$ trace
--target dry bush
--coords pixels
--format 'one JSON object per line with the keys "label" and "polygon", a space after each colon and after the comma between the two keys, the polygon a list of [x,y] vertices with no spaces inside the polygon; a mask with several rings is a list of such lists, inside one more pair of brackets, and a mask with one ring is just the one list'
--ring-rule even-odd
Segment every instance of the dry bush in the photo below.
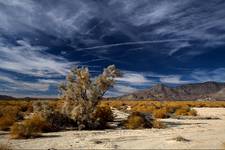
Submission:
{"label": "dry bush", "polygon": [[161,129],[165,129],[166,127],[167,126],[163,123],[157,120],[154,120],[152,123],[152,127],[154,128]]}
{"label": "dry bush", "polygon": [[193,109],[192,109],[188,112],[188,116],[197,116],[197,111]]}
{"label": "dry bush", "polygon": [[[47,132],[58,131],[64,124],[65,122],[60,115],[61,114],[53,113],[47,117],[42,115],[44,114],[40,112],[41,113],[34,113],[30,118],[25,120],[21,122],[16,123],[12,126],[11,130],[10,134],[11,133],[12,138],[16,139],[23,138],[33,138],[38,137],[40,136],[42,132]],[[63,125],[59,127],[59,124],[61,125]]]}
{"label": "dry bush", "polygon": [[167,110],[164,108],[160,109],[157,109],[153,111],[153,116],[156,118],[168,118],[169,116]]}
{"label": "dry bush", "polygon": [[193,109],[190,108],[192,107],[203,106],[203,105],[207,107],[224,107],[225,103],[225,102],[221,101],[211,102],[188,101],[165,101],[161,102],[157,101],[145,101],[147,100],[139,101],[135,101],[129,100],[131,101],[123,100],[109,100],[107,101],[103,101],[102,104],[106,104],[112,107],[120,108],[121,106],[126,108],[129,106],[131,107],[131,111],[138,112],[145,112],[152,113],[155,118],[168,118],[171,116],[176,115],[195,116],[197,115],[197,112]]}
{"label": "dry bush", "polygon": [[49,102],[39,102],[41,101],[33,103],[34,114],[35,114],[44,120],[45,124],[46,125],[42,128],[42,132],[53,132],[58,131],[64,129],[68,127],[74,127],[76,124],[73,120],[64,114],[63,114],[57,110],[57,107],[54,107],[57,105],[52,106],[51,103],[49,106]]}
{"label": "dry bush", "polygon": [[114,118],[113,113],[110,107],[106,105],[104,106],[98,106],[95,112],[94,113],[94,118],[99,118],[106,122],[113,121]]}
{"label": "dry bush", "polygon": [[180,107],[182,108],[178,108],[175,112],[174,114],[177,116],[196,116],[197,114],[197,112],[189,107]]}
{"label": "dry bush", "polygon": [[0,130],[8,130],[13,123],[15,122],[23,119],[23,115],[21,111],[20,113],[20,108],[17,106],[4,106],[6,107],[2,107],[0,111],[1,111],[0,124]]}
{"label": "dry bush", "polygon": [[0,130],[6,131],[10,129],[10,127],[14,124],[15,120],[14,118],[10,118],[12,117],[8,115],[9,116],[6,116],[0,117]]}
{"label": "dry bush", "polygon": [[130,116],[128,116],[127,120],[123,123],[125,128],[128,129],[137,129],[148,128],[152,128],[153,125],[152,124],[153,119],[152,119],[150,115],[149,117],[149,114],[137,112],[133,112]]}
{"label": "dry bush", "polygon": [[32,138],[39,137],[44,130],[47,130],[52,127],[46,121],[40,114],[32,114],[34,115],[30,118],[21,122],[16,123],[12,126],[10,134],[13,139],[28,138]]}
{"label": "dry bush", "polygon": [[182,107],[178,109],[176,109],[175,114],[177,116],[181,116],[179,115],[183,116],[188,115],[188,113],[190,110],[190,108],[188,107]]}
{"label": "dry bush", "polygon": [[172,108],[170,113],[174,113],[177,108],[184,107],[225,107],[225,101],[166,101],[160,102],[162,101],[143,100],[138,101],[126,100],[107,100],[109,101],[105,101],[102,103],[108,104],[113,107],[116,106],[115,108],[120,107],[123,103],[123,105],[127,105],[131,106],[134,111],[140,109],[138,110],[145,109],[144,111],[148,111],[150,112],[152,108],[147,106],[153,106],[157,108],[166,107],[169,109]]}
{"label": "dry bush", "polygon": [[102,122],[98,120],[104,120],[95,117],[95,113],[97,108],[98,103],[102,100],[103,95],[107,92],[107,90],[113,86],[114,82],[114,78],[117,77],[121,76],[121,74],[117,68],[113,65],[112,65],[104,69],[103,73],[96,78],[95,80],[91,80],[91,76],[90,76],[88,68],[76,68],[71,71],[67,76],[66,82],[61,86],[61,90],[62,94],[61,98],[64,102],[64,103],[61,110],[62,110],[63,115],[64,114],[75,121],[79,130],[86,129],[93,129],[97,128],[102,127]]}
{"label": "dry bush", "polygon": [[132,108],[131,110],[133,111],[142,112],[154,113],[153,112],[158,109],[157,108],[155,105],[149,105],[151,106],[145,105],[136,105],[133,107]]}
{"label": "dry bush", "polygon": [[31,113],[32,111],[32,106],[30,102],[20,101],[2,101],[4,102],[0,102],[0,130],[9,130],[9,129],[15,122],[23,120],[25,115]]}
{"label": "dry bush", "polygon": [[10,134],[11,134],[11,138],[16,139],[23,139],[39,137],[41,132],[42,127],[36,125],[40,123],[41,122],[33,122],[35,121],[28,119],[30,120],[26,120],[22,122],[16,123],[12,126]]}
{"label": "dry bush", "polygon": [[55,132],[61,130],[63,130],[69,127],[70,128],[75,126],[76,124],[76,122],[64,114],[61,113],[57,111],[53,111],[52,113],[46,114],[45,113],[44,119],[45,117],[46,124],[45,128],[42,128],[42,132]]}
{"label": "dry bush", "polygon": [[[14,124],[11,129],[11,137],[15,139],[28,138],[33,138],[41,136],[41,133],[44,132],[53,132],[61,130],[66,128],[67,127],[72,127],[73,124],[74,126],[74,121],[63,114],[62,114],[59,112],[51,110],[48,106],[49,105],[45,106],[45,104],[39,104],[40,108],[34,108],[35,112],[29,115],[28,119],[27,119],[21,122],[15,123]],[[47,108],[42,108],[42,107],[46,107]]]}

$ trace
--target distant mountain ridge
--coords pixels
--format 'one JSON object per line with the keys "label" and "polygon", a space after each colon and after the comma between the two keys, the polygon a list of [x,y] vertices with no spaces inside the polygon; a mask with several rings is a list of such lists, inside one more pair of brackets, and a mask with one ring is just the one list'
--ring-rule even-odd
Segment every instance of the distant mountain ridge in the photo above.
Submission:
{"label": "distant mountain ridge", "polygon": [[8,100],[17,99],[11,96],[4,95],[0,95],[0,100]]}
{"label": "distant mountain ridge", "polygon": [[31,100],[29,101],[36,100],[58,100],[58,98],[49,98],[45,97],[47,98],[41,97],[19,97],[21,98],[6,95],[0,95],[0,100],[29,100],[27,101]]}
{"label": "distant mountain ridge", "polygon": [[[116,99],[133,100],[145,100],[143,99],[164,100],[225,100],[225,83],[215,82],[203,82],[205,83],[200,83],[186,84],[174,87],[172,87],[162,84],[158,84],[148,89],[143,90],[124,95],[124,96],[117,97]],[[0,100],[15,100],[19,99],[30,100],[55,100],[58,98],[33,98],[29,97],[19,98],[14,97],[5,95],[0,95]]]}
{"label": "distant mountain ridge", "polygon": [[148,89],[135,92],[119,97],[118,98],[118,99],[137,100],[149,99],[160,100],[225,100],[225,83],[213,82],[203,82],[205,83],[201,83],[185,84],[180,86],[172,87],[162,84],[158,84]]}

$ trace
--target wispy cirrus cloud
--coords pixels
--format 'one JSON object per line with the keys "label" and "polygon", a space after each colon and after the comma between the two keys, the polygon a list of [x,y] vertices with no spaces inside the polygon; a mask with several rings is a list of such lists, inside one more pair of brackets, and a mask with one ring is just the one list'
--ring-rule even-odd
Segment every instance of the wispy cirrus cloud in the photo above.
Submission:
{"label": "wispy cirrus cloud", "polygon": [[221,82],[225,82],[225,68],[217,68],[215,69],[196,69],[192,72],[190,76],[194,79],[198,81],[199,82],[214,81]]}
{"label": "wispy cirrus cloud", "polygon": [[32,46],[29,42],[21,40],[18,40],[16,45],[7,44],[1,43],[0,48],[0,61],[1,65],[0,68],[6,70],[19,73],[22,74],[40,77],[55,76],[61,76],[66,74],[71,67],[73,65],[77,63],[73,62],[69,62],[65,59],[64,58],[45,53],[46,47],[38,46]]}
{"label": "wispy cirrus cloud", "polygon": [[124,82],[129,84],[130,85],[144,85],[152,83],[152,81],[148,79],[145,75],[146,74],[136,72],[128,71],[122,71],[123,73],[123,77],[119,78],[116,78],[116,81],[120,82]]}
{"label": "wispy cirrus cloud", "polygon": [[[83,1],[79,0],[75,2],[70,1],[66,2],[58,1],[54,3],[54,6],[50,5],[52,1],[20,1],[16,0],[8,1],[2,0],[0,3],[0,27],[2,32],[6,32],[8,34],[24,34],[24,33],[37,35],[41,32],[62,39],[64,38],[72,40],[72,46],[79,50],[92,49],[96,51],[103,48],[107,50],[109,48],[115,48],[132,44],[140,44],[149,46],[149,44],[156,44],[153,42],[142,42],[145,41],[151,41],[177,39],[198,40],[203,41],[209,46],[224,40],[225,36],[219,33],[225,31],[224,22],[225,24],[224,11],[223,9],[225,4],[220,0],[210,2],[206,3],[202,1],[168,1],[164,0],[159,2],[153,0],[149,2],[145,0],[135,1],[124,0],[126,1],[113,0],[100,2]],[[176,42],[167,44],[163,51],[164,51],[170,56],[172,56],[187,46],[189,47],[195,45],[191,42],[189,42],[180,40]],[[119,32],[129,39],[129,42],[123,42],[119,41],[115,43],[105,43],[103,36],[107,37]],[[189,56],[200,55],[200,53],[188,52],[194,50],[187,50],[178,55],[185,55]],[[82,48],[78,47],[79,41],[80,42],[86,45]],[[146,48],[150,51],[157,53],[157,50]],[[101,35],[97,36],[95,31],[100,31]],[[112,10],[111,14],[108,10]]]}
{"label": "wispy cirrus cloud", "polygon": [[23,91],[46,91],[48,90],[50,85],[45,83],[37,82],[26,81],[22,81],[17,78],[10,77],[10,75],[6,75],[5,73],[5,76],[1,75],[0,78],[0,83],[7,83],[7,86],[4,88],[0,90],[0,91],[5,90],[12,91],[10,92],[15,91],[13,92],[18,91],[16,92]]}
{"label": "wispy cirrus cloud", "polygon": [[[119,66],[123,70],[134,70],[125,72],[125,77],[117,80],[118,84],[116,93],[121,93],[131,91],[145,87],[161,82],[171,84],[180,84],[190,82],[197,82],[207,80],[220,80],[224,78],[218,75],[221,69],[216,70],[208,70],[204,67],[199,69],[188,67],[188,72],[180,72],[175,69],[169,69],[188,65],[193,66],[194,58],[204,56],[210,53],[217,48],[225,45],[225,23],[224,10],[225,4],[223,0],[217,0],[208,2],[191,0],[186,1],[166,0],[157,1],[155,0],[140,0],[136,1],[124,0],[90,1],[78,0],[74,1],[54,0],[39,1],[31,0],[27,1],[15,0],[0,0],[0,71],[23,76],[12,80],[27,83],[29,88],[29,77],[34,78],[34,84],[44,84],[56,87],[58,82],[64,77],[73,64],[82,64],[90,67],[101,66],[90,71],[94,73],[99,73],[102,67],[114,63]],[[0,84],[0,87],[12,85],[13,81],[6,84]],[[221,65],[216,68],[222,68],[225,67]],[[189,75],[190,79],[184,78]],[[188,62],[191,58],[193,62]],[[214,78],[210,78],[208,74]]]}
{"label": "wispy cirrus cloud", "polygon": [[184,80],[180,79],[183,77],[180,75],[166,75],[168,76],[161,77],[160,80],[161,83],[172,84],[186,84],[191,82],[193,81],[188,80]]}

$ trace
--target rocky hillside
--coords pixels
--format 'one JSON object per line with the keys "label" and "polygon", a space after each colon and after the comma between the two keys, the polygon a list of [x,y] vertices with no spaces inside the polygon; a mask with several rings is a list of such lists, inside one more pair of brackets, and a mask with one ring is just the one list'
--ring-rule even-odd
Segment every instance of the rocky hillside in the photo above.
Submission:
{"label": "rocky hillside", "polygon": [[187,84],[175,87],[170,87],[163,84],[158,84],[149,89],[144,90],[136,92],[119,97],[119,99],[138,100],[147,99],[166,100],[225,100],[225,83],[211,82],[206,82],[204,83]]}

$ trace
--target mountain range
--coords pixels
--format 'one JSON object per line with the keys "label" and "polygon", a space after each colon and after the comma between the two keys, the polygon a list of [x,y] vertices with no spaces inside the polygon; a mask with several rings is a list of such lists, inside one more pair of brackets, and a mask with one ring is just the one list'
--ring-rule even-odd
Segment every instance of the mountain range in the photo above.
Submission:
{"label": "mountain range", "polygon": [[225,100],[225,83],[213,82],[206,82],[202,83],[186,84],[180,86],[172,87],[162,84],[158,84],[148,89],[143,90],[135,92],[122,96],[118,97],[117,99],[137,100],[151,99],[156,100]]}
{"label": "mountain range", "polygon": [[[161,101],[166,100],[195,100],[225,100],[225,83],[219,82],[214,82],[210,81],[210,82],[188,84],[186,84],[174,87],[163,84],[157,84],[154,86],[148,89],[138,91],[131,93],[118,97],[114,98],[116,99],[131,100],[148,100],[146,99],[159,100]],[[13,100],[20,99],[22,98],[18,98],[10,96],[4,95],[0,95],[0,100]],[[45,99],[50,99],[48,98],[36,98],[25,97],[21,99],[32,100]],[[57,98],[49,98],[54,100]]]}

